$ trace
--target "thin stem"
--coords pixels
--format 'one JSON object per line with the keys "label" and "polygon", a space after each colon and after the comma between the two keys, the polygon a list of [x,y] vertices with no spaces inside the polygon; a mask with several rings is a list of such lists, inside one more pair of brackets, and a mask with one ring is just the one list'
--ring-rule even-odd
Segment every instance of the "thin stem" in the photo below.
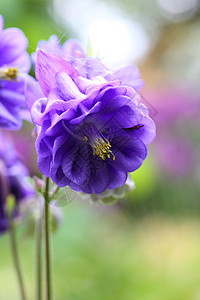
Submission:
{"label": "thin stem", "polygon": [[36,300],[42,300],[42,250],[42,224],[41,215],[39,215],[35,222],[35,229],[36,247],[35,251],[36,253],[36,292]]}
{"label": "thin stem", "polygon": [[49,217],[49,179],[47,176],[46,181],[46,185],[44,195],[45,202],[44,205],[44,227],[45,247],[45,258],[46,276],[46,300],[52,300],[52,293],[51,274],[51,262],[50,243],[50,236]]}
{"label": "thin stem", "polygon": [[15,232],[15,227],[13,224],[12,220],[10,218],[9,223],[9,230],[10,236],[11,248],[13,259],[15,269],[17,277],[20,293],[21,298],[22,300],[26,300],[25,291],[22,276],[21,269],[19,261],[19,257],[18,253],[16,237]]}

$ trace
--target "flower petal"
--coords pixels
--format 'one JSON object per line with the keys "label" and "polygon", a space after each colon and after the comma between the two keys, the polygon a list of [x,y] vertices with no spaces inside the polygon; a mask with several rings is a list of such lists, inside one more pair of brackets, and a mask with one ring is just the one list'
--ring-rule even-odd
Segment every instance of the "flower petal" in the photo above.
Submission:
{"label": "flower petal", "polygon": [[88,185],[84,186],[81,186],[81,190],[86,193],[92,194],[93,193],[97,194],[101,193],[107,189],[111,180],[109,172],[107,172],[107,170],[105,167],[101,169],[97,169],[92,172],[92,175]]}
{"label": "flower petal", "polygon": [[0,89],[0,96],[1,102],[6,103],[6,106],[10,105],[17,106],[25,107],[25,98],[23,94],[18,93],[14,90],[6,89]]}
{"label": "flower petal", "polygon": [[[47,99],[45,98],[41,98],[39,99],[32,104],[31,111],[31,115],[34,123],[38,125],[41,125],[43,121],[42,118],[43,120],[43,113],[46,107]],[[30,102],[29,105],[31,105],[31,101],[35,99],[33,99],[29,98]]]}
{"label": "flower petal", "polygon": [[110,162],[111,165],[127,172],[132,172],[139,168],[143,162],[147,155],[147,148],[143,142],[136,138],[132,138],[132,139],[127,135],[121,136],[123,135],[116,135],[111,142],[113,154],[115,155],[115,160],[111,161]]}
{"label": "flower petal", "polygon": [[39,169],[42,173],[43,174],[47,177],[50,177],[50,169],[52,158],[51,154],[50,156],[44,157],[42,157],[38,156],[37,160],[37,164]]}
{"label": "flower petal", "polygon": [[140,124],[144,127],[141,127],[141,128],[134,130],[135,129],[130,130],[130,134],[131,138],[134,137],[138,138],[139,139],[144,143],[147,145],[151,143],[154,139],[156,135],[156,128],[155,124],[153,120],[147,116],[142,115],[144,116],[142,118],[139,123]]}
{"label": "flower petal", "polygon": [[23,53],[23,54],[18,57],[10,63],[7,64],[7,67],[17,66],[19,73],[19,74],[24,73],[28,73],[30,70],[31,66],[31,62],[29,54],[26,52]]}
{"label": "flower petal", "polygon": [[62,72],[66,72],[71,78],[75,77],[79,74],[78,73],[73,67],[70,63],[63,59],[59,56],[54,55],[50,53],[46,53],[42,51],[39,49],[37,49],[36,71],[36,77],[45,96],[47,96],[50,91],[51,90],[57,87],[56,76],[57,73]]}
{"label": "flower petal", "polygon": [[127,173],[123,170],[121,170],[117,168],[115,168],[110,164],[108,165],[107,166],[107,167],[109,171],[111,178],[110,182],[107,188],[110,189],[114,189],[121,186],[126,183],[127,177]]}
{"label": "flower petal", "polygon": [[2,30],[3,30],[4,24],[4,20],[2,15],[0,15],[0,35]]}
{"label": "flower petal", "polygon": [[0,101],[0,127],[1,127],[6,129],[17,130],[21,127],[22,123],[22,121],[19,116],[17,111],[14,109],[13,108],[8,110]]}
{"label": "flower petal", "polygon": [[78,41],[74,39],[70,39],[68,40],[63,44],[62,49],[64,53],[65,57],[68,57],[68,59],[73,58],[81,58],[85,56],[84,52]]}
{"label": "flower petal", "polygon": [[85,143],[81,143],[78,147],[79,148],[75,147],[75,141],[69,146],[71,146],[66,153],[62,161],[62,169],[64,174],[72,181],[77,184],[82,186],[83,185],[88,181],[90,180],[89,156],[88,147]]}
{"label": "flower petal", "polygon": [[133,65],[127,66],[116,71],[110,76],[114,76],[113,77],[120,80],[121,81],[121,85],[125,85],[133,87],[136,91],[137,91],[142,88],[143,84],[144,86],[144,82],[141,78],[140,80],[140,74],[139,70],[136,66],[132,64]]}
{"label": "flower petal", "polygon": [[39,85],[39,84],[33,77],[29,76],[28,76],[26,80],[25,89],[26,104],[28,109],[31,110],[32,107],[35,101],[43,97],[43,93]]}
{"label": "flower petal", "polygon": [[59,72],[61,73],[56,74],[56,79],[58,87],[63,99],[65,100],[69,100],[74,99],[83,100],[85,97],[85,95],[81,93],[73,81],[69,76],[69,75],[63,72]]}
{"label": "flower petal", "polygon": [[63,173],[62,168],[61,166],[57,167],[58,166],[52,166],[50,170],[50,175],[52,180],[60,187],[65,187],[65,186],[70,184],[71,180],[67,178],[65,174]]}
{"label": "flower petal", "polygon": [[28,41],[24,34],[20,29],[16,28],[10,28],[3,30],[1,33],[0,53],[0,65],[4,65],[10,63],[19,57],[26,49],[28,45]]}

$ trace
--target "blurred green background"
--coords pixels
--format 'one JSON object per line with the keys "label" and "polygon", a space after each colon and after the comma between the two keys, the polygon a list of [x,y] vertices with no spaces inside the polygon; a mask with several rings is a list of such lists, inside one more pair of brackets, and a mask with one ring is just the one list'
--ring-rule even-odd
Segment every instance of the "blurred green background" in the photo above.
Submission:
{"label": "blurred green background", "polygon": [[[157,137],[149,149],[149,156],[141,168],[132,174],[137,188],[115,206],[104,206],[76,200],[62,208],[64,215],[62,225],[53,237],[55,300],[122,300],[200,300],[200,190],[199,180],[200,176],[200,124],[199,120],[200,106],[200,89],[199,85],[200,71],[200,2],[196,0],[139,0],[109,0],[105,1],[89,0],[0,0],[0,14],[4,16],[5,27],[20,27],[29,39],[29,53],[34,52],[40,39],[48,39],[51,34],[57,34],[62,42],[71,37],[79,38],[86,46],[89,40],[94,50],[113,67],[120,61],[127,63],[133,61],[141,69],[141,77],[147,82],[141,91],[144,101],[157,125]],[[9,248],[9,238],[5,235],[0,238],[0,300],[19,299]],[[23,224],[18,233],[21,247],[20,251],[29,298],[34,300],[34,267],[33,263],[34,245],[33,240],[22,238]],[[38,173],[35,157],[33,142],[31,136],[32,127],[26,123],[22,131],[13,133],[13,137],[23,159],[28,166],[32,175]],[[27,144],[29,150],[24,154],[23,143]]]}

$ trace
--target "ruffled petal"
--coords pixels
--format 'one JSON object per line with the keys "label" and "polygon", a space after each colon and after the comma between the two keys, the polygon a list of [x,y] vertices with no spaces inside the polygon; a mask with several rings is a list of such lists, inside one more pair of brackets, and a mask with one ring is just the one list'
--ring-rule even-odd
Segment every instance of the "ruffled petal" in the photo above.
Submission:
{"label": "ruffled petal", "polygon": [[101,193],[107,189],[111,180],[111,175],[106,168],[106,166],[103,166],[105,167],[101,169],[97,169],[92,172],[92,174],[91,178],[89,182],[85,187],[83,186],[81,186],[81,190],[86,193],[90,194],[94,193],[97,194]]}
{"label": "ruffled petal", "polygon": [[66,177],[62,170],[62,167],[61,166],[57,167],[56,166],[52,166],[50,170],[50,175],[52,180],[60,187],[64,187],[70,184],[71,180]]}
{"label": "ruffled petal", "polygon": [[83,100],[85,97],[85,95],[81,93],[73,81],[69,76],[69,75],[63,72],[56,74],[56,79],[58,87],[63,99],[66,100],[74,99]]}
{"label": "ruffled petal", "polygon": [[50,150],[47,142],[46,142],[44,138],[41,138],[39,136],[36,142],[36,145],[37,153],[40,158],[46,158],[47,156],[51,156],[51,148]]}
{"label": "ruffled petal", "polygon": [[[31,111],[31,115],[34,123],[38,125],[41,125],[43,120],[42,121],[43,116],[43,112],[45,111],[47,100],[46,98],[41,98],[39,99],[33,103],[32,104]],[[29,98],[30,102],[29,105],[31,105],[31,101],[34,100],[34,96],[32,99],[31,97]]]}
{"label": "ruffled petal", "polygon": [[79,74],[78,73],[73,67],[70,63],[60,57],[50,53],[46,53],[42,51],[39,49],[37,49],[36,70],[36,77],[45,96],[47,96],[50,91],[51,90],[57,87],[56,76],[57,73],[62,72],[66,72],[71,78],[75,77]]}
{"label": "ruffled petal", "polygon": [[77,125],[81,123],[86,117],[92,115],[90,114],[95,114],[99,112],[101,109],[102,104],[99,102],[95,104],[90,110],[86,111],[84,111],[86,112],[78,117],[72,119],[69,123],[72,125]]}
{"label": "ruffled petal", "polygon": [[116,71],[110,76],[114,76],[113,77],[120,80],[121,81],[121,85],[125,85],[133,87],[136,91],[137,91],[142,88],[143,84],[144,86],[144,82],[143,80],[138,77],[140,77],[140,73],[138,68],[134,65],[133,64],[129,66],[127,66]]}
{"label": "ruffled petal", "polygon": [[70,182],[69,187],[74,190],[80,192],[82,191],[81,187],[73,182]]}
{"label": "ruffled petal", "polygon": [[37,164],[39,169],[42,173],[43,174],[47,177],[50,177],[50,168],[52,160],[52,156],[42,157],[38,156],[37,160]]}
{"label": "ruffled petal", "polygon": [[130,133],[130,138],[135,137],[139,139],[144,143],[147,145],[151,143],[154,139],[156,135],[156,128],[155,124],[153,120],[147,116],[144,116],[143,114],[143,116],[139,123],[137,124],[142,125],[142,127],[138,129],[130,129],[130,132],[129,130],[126,132]]}
{"label": "ruffled petal", "polygon": [[113,166],[127,172],[132,172],[139,168],[143,162],[147,155],[147,148],[143,142],[136,138],[132,138],[132,139],[127,135],[121,136],[123,135],[116,135],[113,139],[111,143],[112,148],[111,148],[113,153],[115,156],[115,160],[111,161],[110,159],[109,163]]}
{"label": "ruffled petal", "polygon": [[53,166],[57,167],[57,169],[59,165],[61,165],[65,152],[66,154],[66,150],[67,146],[65,144],[69,145],[72,143],[69,140],[69,136],[65,133],[55,138],[55,140],[52,152],[53,158]]}
{"label": "ruffled petal", "polygon": [[74,141],[75,142],[70,145],[70,149],[66,149],[69,151],[66,151],[65,155],[62,161],[62,168],[63,172],[66,176],[68,178],[75,183],[82,186],[87,183],[90,179],[91,173],[90,175],[89,160],[89,153],[87,144],[83,143],[76,147],[74,143],[76,142]]}
{"label": "ruffled petal", "polygon": [[110,165],[112,164],[108,164],[107,167],[109,171],[109,172],[111,175],[111,179],[109,184],[107,188],[110,189],[114,189],[123,185],[124,185],[127,179],[127,172],[126,172],[123,170],[117,169],[119,168],[114,168],[114,167]]}

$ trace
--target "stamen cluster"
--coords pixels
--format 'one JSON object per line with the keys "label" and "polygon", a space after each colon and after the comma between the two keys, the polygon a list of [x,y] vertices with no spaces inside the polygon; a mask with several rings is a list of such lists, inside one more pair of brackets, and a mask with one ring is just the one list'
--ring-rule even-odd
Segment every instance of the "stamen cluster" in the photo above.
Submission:
{"label": "stamen cluster", "polygon": [[18,68],[16,67],[5,67],[3,68],[4,69],[0,68],[0,79],[7,80],[13,80],[17,78],[19,74],[18,72]]}
{"label": "stamen cluster", "polygon": [[82,129],[82,131],[84,135],[84,139],[89,142],[89,143],[92,147],[93,151],[93,155],[97,155],[98,156],[103,160],[107,159],[105,158],[110,158],[110,154],[112,154],[113,155],[113,159],[114,161],[115,157],[112,152],[110,149],[111,147],[111,145],[107,138],[104,137],[98,130],[95,126],[94,124],[85,124]]}
{"label": "stamen cluster", "polygon": [[[104,138],[103,137],[103,141],[98,138],[96,142],[95,140],[95,146],[93,146],[93,155],[97,155],[103,159],[104,161],[106,158],[110,158],[110,153],[112,154],[114,153],[112,153],[111,149],[110,151],[111,146],[108,140]],[[113,155],[113,161],[115,158],[115,156]]]}

